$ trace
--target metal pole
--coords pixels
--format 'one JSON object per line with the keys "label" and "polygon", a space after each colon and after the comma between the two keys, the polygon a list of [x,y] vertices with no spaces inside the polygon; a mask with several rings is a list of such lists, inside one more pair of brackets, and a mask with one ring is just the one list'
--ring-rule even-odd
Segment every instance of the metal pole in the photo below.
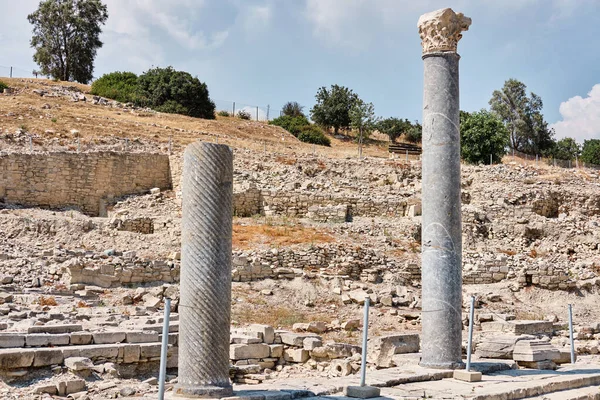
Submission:
{"label": "metal pole", "polygon": [[494,155],[490,154],[490,165],[493,165],[493,156]]}
{"label": "metal pole", "polygon": [[572,305],[570,304],[568,305],[569,315],[569,325],[570,339],[570,343],[571,363],[574,364],[575,362],[575,354],[574,345],[573,328],[572,309]]}
{"label": "metal pole", "polygon": [[168,344],[169,329],[169,325],[171,302],[171,298],[165,298],[165,305],[163,326],[162,335],[161,355],[160,362],[159,379],[159,383],[158,400],[164,400],[164,395],[166,375],[167,356]]}
{"label": "metal pole", "polygon": [[235,102],[233,102],[232,112],[232,116],[235,116]]}
{"label": "metal pole", "polygon": [[10,70],[10,78],[12,78],[12,74],[13,68],[11,65]]}
{"label": "metal pole", "polygon": [[257,105],[256,110],[256,119],[258,122],[259,118],[259,108]]}
{"label": "metal pole", "polygon": [[469,333],[467,350],[467,354],[466,371],[469,372],[470,370],[471,359],[472,345],[473,328],[474,320],[474,310],[475,296],[471,296],[470,310],[469,323]]}
{"label": "metal pole", "polygon": [[267,109],[266,120],[269,121],[269,115],[270,109],[270,105],[267,105]]}
{"label": "metal pole", "polygon": [[369,314],[370,298],[366,296],[364,306],[363,336],[362,347],[361,367],[361,371],[360,386],[363,387],[365,386],[366,374],[367,344],[368,338],[368,320]]}

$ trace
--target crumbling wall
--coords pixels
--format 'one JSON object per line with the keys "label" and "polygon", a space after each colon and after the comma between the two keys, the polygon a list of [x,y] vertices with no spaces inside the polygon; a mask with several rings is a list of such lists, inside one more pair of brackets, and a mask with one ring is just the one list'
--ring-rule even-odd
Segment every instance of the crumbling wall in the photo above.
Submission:
{"label": "crumbling wall", "polygon": [[120,196],[143,193],[154,187],[168,190],[171,186],[169,156],[160,154],[138,153],[97,152],[83,153],[57,152],[44,154],[31,154],[13,153],[0,156],[0,198],[3,202],[20,205],[53,208],[75,207],[92,216],[103,215],[105,200]]}

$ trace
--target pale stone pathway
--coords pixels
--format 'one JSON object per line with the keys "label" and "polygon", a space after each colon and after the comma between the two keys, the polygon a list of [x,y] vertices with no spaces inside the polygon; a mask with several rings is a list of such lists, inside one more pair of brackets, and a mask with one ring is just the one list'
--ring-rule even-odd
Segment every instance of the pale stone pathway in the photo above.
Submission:
{"label": "pale stone pathway", "polygon": [[[389,369],[369,372],[367,383],[382,387],[380,399],[396,399],[400,400],[435,399],[505,400],[529,398],[544,399],[559,399],[563,400],[584,398],[589,399],[600,398],[600,365],[579,365],[564,367],[557,371],[527,370],[507,370],[484,375],[482,382],[468,383],[452,379],[450,371],[431,370],[418,367]],[[287,379],[260,385],[235,385],[236,396],[255,398],[264,395],[264,400],[288,400],[309,395],[305,392],[285,392],[296,390],[307,390],[317,395],[310,400],[339,400],[348,398],[340,395],[345,386],[359,384],[359,376],[329,379],[323,378]]]}

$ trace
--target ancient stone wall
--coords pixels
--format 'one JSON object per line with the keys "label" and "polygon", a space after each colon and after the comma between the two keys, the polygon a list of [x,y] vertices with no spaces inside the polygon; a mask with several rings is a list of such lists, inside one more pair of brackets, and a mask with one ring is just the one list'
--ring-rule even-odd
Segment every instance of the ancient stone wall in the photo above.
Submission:
{"label": "ancient stone wall", "polygon": [[100,152],[80,153],[58,152],[43,154],[27,154],[13,153],[0,156],[0,198],[6,203],[30,206],[54,208],[75,207],[87,214],[95,216],[105,214],[105,201],[118,196],[143,193],[154,187],[168,190],[171,186],[169,162],[168,156],[159,154]]}

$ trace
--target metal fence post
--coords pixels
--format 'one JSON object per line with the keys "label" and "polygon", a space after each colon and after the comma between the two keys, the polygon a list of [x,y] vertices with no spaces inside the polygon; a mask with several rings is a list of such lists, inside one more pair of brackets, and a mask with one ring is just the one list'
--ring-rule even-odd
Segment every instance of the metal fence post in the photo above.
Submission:
{"label": "metal fence post", "polygon": [[166,375],[167,353],[168,347],[169,325],[171,302],[171,298],[165,298],[165,305],[163,326],[162,335],[161,355],[160,360],[159,383],[158,400],[164,400],[164,395]]}
{"label": "metal fence post", "polygon": [[362,347],[361,365],[361,369],[360,386],[363,387],[365,386],[366,376],[366,365],[367,353],[368,331],[368,324],[369,314],[370,298],[366,296],[364,306],[363,336]]}
{"label": "metal fence post", "polygon": [[232,111],[232,116],[235,116],[235,101],[233,102]]}
{"label": "metal fence post", "polygon": [[466,371],[469,372],[470,370],[471,362],[472,342],[474,318],[474,312],[475,296],[471,296],[470,310],[469,323],[469,332],[467,350],[467,356]]}
{"label": "metal fence post", "polygon": [[256,119],[258,122],[259,118],[259,108],[257,105],[256,110]]}
{"label": "metal fence post", "polygon": [[573,328],[572,307],[571,303],[568,305],[569,315],[569,325],[570,339],[570,343],[571,363],[574,364],[575,362],[575,354],[574,345]]}

